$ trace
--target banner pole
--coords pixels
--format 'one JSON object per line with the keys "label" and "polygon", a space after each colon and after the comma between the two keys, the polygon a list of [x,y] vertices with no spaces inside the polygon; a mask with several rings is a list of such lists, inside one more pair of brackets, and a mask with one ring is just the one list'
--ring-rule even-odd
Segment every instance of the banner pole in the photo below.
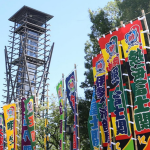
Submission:
{"label": "banner pole", "polygon": [[[135,143],[135,150],[138,150],[137,145],[137,141],[135,131],[135,126],[134,115],[134,111],[132,107],[131,107],[132,116],[133,122],[134,122],[133,127],[134,130],[133,135],[135,140],[136,138]],[[132,105],[130,106],[133,106],[133,104],[132,95],[130,91],[129,94],[130,92],[130,103]],[[130,80],[129,81],[129,77],[128,75],[128,80],[129,90],[131,91]]]}
{"label": "banner pole", "polygon": [[[142,16],[145,16],[144,20],[143,18],[145,29],[149,31],[149,30],[146,18],[145,13],[145,11],[143,10],[141,10],[142,14]],[[147,33],[148,43],[150,47],[150,36],[148,31]]]}
{"label": "banner pole", "polygon": [[[19,122],[17,121],[21,120],[19,118],[19,102],[17,98],[16,102],[17,100],[16,109],[16,120],[17,118],[16,124],[17,122],[16,126],[19,127]],[[16,146],[16,150],[18,150],[18,143],[19,139],[18,141],[18,136],[17,136],[19,132],[20,131],[16,130],[18,132],[16,133],[17,139],[16,137],[17,141]]]}
{"label": "banner pole", "polygon": [[[48,89],[48,85],[50,84],[47,84],[47,103],[46,116],[46,130],[47,130],[48,120],[48,112],[49,104],[49,100]],[[48,131],[46,131],[46,150],[48,150],[48,137],[47,133]]]}
{"label": "banner pole", "polygon": [[79,119],[78,106],[79,101],[78,101],[77,88],[77,75],[76,64],[74,64],[75,75],[75,79],[76,83],[75,81],[76,89],[76,97],[77,107],[77,111],[78,117],[77,115],[78,128],[78,144],[79,150],[80,150],[80,141],[79,128]]}
{"label": "banner pole", "polygon": [[66,148],[65,139],[66,141],[65,135],[67,134],[63,131],[65,131],[65,120],[64,122],[65,118],[65,103],[66,99],[65,98],[64,85],[64,74],[62,74],[62,82],[63,96],[63,130],[62,128],[63,132],[63,144],[62,149],[65,150]]}
{"label": "banner pole", "polygon": [[[36,102],[36,89],[34,89],[33,93],[34,99],[33,103],[34,101],[34,116],[35,120],[33,121],[37,122],[36,121],[37,115],[36,117],[37,113]],[[35,131],[35,140],[36,138],[36,134],[37,134]],[[36,132],[36,123],[35,124],[35,130]],[[35,147],[36,147],[36,146],[35,145]]]}

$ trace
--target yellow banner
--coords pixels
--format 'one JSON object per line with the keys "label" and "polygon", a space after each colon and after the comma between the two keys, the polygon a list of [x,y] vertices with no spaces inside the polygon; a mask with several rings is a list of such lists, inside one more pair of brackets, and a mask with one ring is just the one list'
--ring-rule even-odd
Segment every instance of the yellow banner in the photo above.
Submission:
{"label": "yellow banner", "polygon": [[16,117],[17,119],[16,112],[16,104],[11,104],[3,106],[4,115],[5,123],[6,130],[7,144],[8,150],[17,150],[17,135],[16,137],[17,133],[17,122]]}

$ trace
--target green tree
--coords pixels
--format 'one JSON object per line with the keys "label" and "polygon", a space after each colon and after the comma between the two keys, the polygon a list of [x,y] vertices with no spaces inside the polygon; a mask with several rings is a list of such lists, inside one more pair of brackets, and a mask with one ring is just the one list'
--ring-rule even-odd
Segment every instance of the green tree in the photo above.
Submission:
{"label": "green tree", "polygon": [[[79,112],[78,110],[79,116],[79,125],[80,139],[81,145],[80,143],[81,147],[80,145],[81,148],[79,149],[84,150],[90,150],[90,145],[89,147],[90,142],[88,136],[87,120],[87,118],[89,114],[90,102],[86,100],[82,100],[84,99],[79,98],[79,103],[78,108]],[[74,115],[71,109],[70,111],[70,115],[68,115],[68,124],[73,125],[74,119]]]}
{"label": "green tree", "polygon": [[[47,132],[49,137],[48,145],[48,149],[53,150],[58,150],[59,148],[59,141],[60,135],[59,137],[60,127],[60,118],[59,107],[57,101],[58,101],[57,98],[52,95],[51,102],[48,109],[49,109],[48,118]],[[38,107],[38,111],[37,116],[35,113],[35,118],[36,136],[36,149],[39,150],[44,150],[44,137],[46,129],[45,126],[45,118],[43,118],[43,110],[44,112],[47,108],[46,104],[45,102],[45,106],[39,105]],[[19,136],[18,141],[19,147],[18,145],[18,150],[21,150],[21,130],[20,130],[18,134]],[[66,149],[69,149],[69,140],[67,140],[66,143]],[[21,129],[22,125],[20,121],[19,128]],[[68,114],[69,116],[69,111]],[[20,114],[19,115],[20,117]]]}
{"label": "green tree", "polygon": [[[85,44],[85,48],[84,50],[86,55],[85,56],[85,66],[86,70],[84,74],[85,76],[85,81],[81,83],[81,88],[84,88],[85,94],[85,101],[84,99],[80,99],[79,105],[80,129],[81,150],[90,150],[90,143],[88,133],[87,123],[89,114],[89,110],[92,97],[93,87],[94,83],[93,78],[92,61],[92,57],[100,52],[100,47],[98,43],[97,38],[103,34],[104,34],[109,31],[110,31],[113,26],[113,25],[117,23],[116,19],[113,20],[113,19],[109,17],[110,14],[106,6],[105,9],[106,10],[99,9],[95,12],[89,10],[90,21],[92,22],[91,31],[91,32],[89,35],[88,33],[89,39]],[[115,16],[115,12],[114,10],[114,14]],[[118,12],[118,11],[119,10],[115,11]]]}
{"label": "green tree", "polygon": [[94,84],[93,78],[92,61],[92,57],[100,52],[100,47],[98,43],[97,38],[103,34],[104,34],[111,30],[112,26],[112,20],[109,19],[107,13],[108,15],[108,11],[106,14],[103,9],[98,9],[98,11],[96,11],[96,13],[89,10],[90,20],[92,23],[91,29],[91,33],[89,35],[88,33],[89,39],[90,40],[85,43],[85,47],[84,51],[86,55],[85,56],[85,66],[86,70],[84,74],[85,76],[85,81],[81,83],[81,88],[84,88],[85,92],[85,96],[86,100],[91,100],[92,96],[92,88]]}
{"label": "green tree", "polygon": [[116,1],[111,1],[107,3],[107,5],[103,8],[104,12],[107,14],[107,18],[110,19],[108,20],[112,22],[112,27],[115,27],[120,25],[120,13],[118,12],[120,12]]}
{"label": "green tree", "polygon": [[89,10],[90,20],[91,21],[93,25],[91,27],[91,32],[89,35],[88,33],[89,39],[90,40],[85,43],[85,47],[84,51],[86,55],[85,56],[85,66],[86,70],[84,74],[85,76],[85,81],[81,83],[81,88],[84,88],[85,92],[85,96],[86,100],[91,100],[92,96],[92,88],[94,84],[93,78],[92,61],[92,56],[99,53],[100,51],[100,47],[98,43],[97,38],[101,35],[109,31],[112,27],[112,22],[107,18],[107,14],[101,9],[99,9],[96,13]]}
{"label": "green tree", "polygon": [[[118,24],[119,20],[119,11],[116,2],[109,2],[105,8],[103,9],[98,9],[97,11],[93,11],[89,10],[89,14],[90,20],[92,24],[91,28],[91,32],[92,33],[88,34],[89,39],[90,40],[86,41],[84,50],[85,54],[85,66],[86,70],[84,74],[85,76],[85,81],[81,83],[81,88],[84,88],[85,94],[85,101],[84,99],[80,99],[79,108],[80,126],[80,130],[81,148],[84,150],[90,150],[90,145],[88,133],[87,123],[89,115],[89,111],[92,97],[93,87],[94,83],[93,78],[92,59],[92,57],[99,53],[100,53],[100,47],[98,43],[97,38],[104,34],[108,32],[114,27]],[[113,18],[112,16],[113,14]]]}
{"label": "green tree", "polygon": [[141,10],[144,9],[146,13],[150,11],[150,1],[148,0],[140,1],[142,0],[114,0],[116,1],[119,8],[119,13],[121,16],[121,20],[126,22],[135,19],[133,18],[138,18],[136,17],[141,16]]}

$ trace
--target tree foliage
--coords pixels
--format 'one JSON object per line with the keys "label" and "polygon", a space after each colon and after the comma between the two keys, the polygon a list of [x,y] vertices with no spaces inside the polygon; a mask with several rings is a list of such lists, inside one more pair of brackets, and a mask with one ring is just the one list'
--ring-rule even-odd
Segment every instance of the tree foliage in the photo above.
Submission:
{"label": "tree foliage", "polygon": [[[104,10],[102,9],[98,9],[96,12],[89,10],[89,14],[90,20],[92,23],[91,29],[91,33],[89,34],[88,35],[89,39],[90,40],[86,41],[85,46],[84,53],[85,51],[85,66],[86,70],[84,74],[85,76],[85,81],[81,83],[81,88],[84,88],[85,96],[85,100],[81,99],[80,100],[79,106],[80,128],[80,134],[81,146],[82,150],[90,150],[90,145],[88,133],[87,122],[88,121],[90,105],[92,97],[93,87],[94,83],[93,78],[92,61],[92,57],[100,52],[100,47],[98,43],[97,38],[103,34],[111,30],[112,27],[116,24],[117,24],[117,16],[115,20],[111,18],[111,13],[109,12],[109,8],[113,13],[115,16],[117,12],[118,14],[118,9],[115,10],[116,4],[115,3],[112,7],[110,2],[107,9],[107,7],[106,6]],[[111,10],[110,8],[111,6]]]}
{"label": "tree foliage", "polygon": [[88,134],[87,121],[88,121],[90,105],[92,97],[93,87],[94,83],[93,78],[92,59],[92,57],[99,53],[100,53],[100,47],[98,43],[97,38],[111,30],[114,26],[118,24],[119,20],[119,11],[116,2],[109,2],[105,8],[103,9],[98,9],[97,11],[93,11],[89,10],[89,14],[90,20],[92,24],[91,29],[91,33],[88,34],[89,39],[90,40],[86,41],[84,50],[85,54],[85,66],[86,70],[84,74],[85,76],[85,81],[81,83],[81,88],[84,88],[85,96],[85,100],[81,99],[80,100],[79,107],[80,113],[79,111],[80,121],[80,130],[81,148],[84,150],[90,150],[90,144]]}
{"label": "tree foliage", "polygon": [[86,100],[91,100],[92,96],[92,88],[94,84],[93,79],[92,62],[92,56],[99,53],[100,52],[100,48],[97,39],[99,36],[109,31],[112,27],[112,21],[109,21],[107,14],[101,9],[97,10],[99,11],[94,12],[90,10],[89,11],[90,20],[92,23],[91,29],[91,33],[89,35],[88,33],[89,39],[90,40],[85,43],[85,47],[84,51],[86,55],[85,56],[85,68],[87,69],[84,74],[85,76],[85,81],[81,83],[81,88],[84,88],[85,92],[85,96]]}
{"label": "tree foliage", "polygon": [[119,13],[121,16],[121,20],[125,21],[125,22],[135,19],[133,18],[138,18],[136,17],[141,16],[141,10],[143,9],[146,11],[144,12],[149,12],[150,10],[150,1],[148,0],[140,1],[142,0],[114,0],[116,1],[119,8]]}
{"label": "tree foliage", "polygon": [[[89,15],[90,21],[92,24],[91,29],[91,33],[88,34],[89,39],[90,40],[86,41],[84,50],[85,54],[85,68],[86,70],[84,74],[85,76],[85,81],[81,83],[81,88],[84,88],[85,94],[85,99],[91,101],[92,97],[92,88],[94,84],[93,81],[92,59],[92,56],[94,56],[100,52],[100,48],[97,39],[100,36],[107,33],[112,29],[115,27],[120,25],[120,21],[128,22],[129,21],[140,16],[141,16],[141,10],[144,9],[146,13],[150,12],[150,1],[146,0],[143,1],[139,0],[116,0],[108,2],[107,6],[106,6],[102,9],[99,8],[97,11],[93,11],[89,10]],[[80,115],[81,117],[85,113],[84,119],[88,120],[88,111],[86,114],[83,109],[82,111],[81,109]],[[147,17],[148,24],[150,27],[150,13]],[[86,142],[86,146],[85,148],[89,149],[91,148],[87,148],[89,143],[87,144]],[[87,136],[82,133],[86,140]],[[88,104],[88,110],[90,106],[90,104]]]}
{"label": "tree foliage", "polygon": [[[59,136],[60,128],[60,116],[59,107],[57,103],[56,102],[58,101],[57,98],[52,95],[51,98],[51,102],[48,109],[49,111],[48,115],[48,119],[47,132],[49,137],[48,144],[48,149],[53,150],[57,150],[59,149],[59,145],[60,135]],[[44,112],[47,108],[46,104],[45,102],[45,106],[39,105],[38,108],[38,112],[39,113],[35,114],[35,119],[36,137],[36,149],[39,150],[43,150],[44,148],[44,136],[46,131],[45,124],[45,118],[43,118],[43,110]],[[18,144],[19,142],[18,150],[21,150],[21,131],[18,133],[20,138],[18,138]],[[69,149],[69,142],[67,139],[66,145],[66,149]],[[21,121],[19,127],[21,130],[22,123],[21,125]],[[68,111],[68,116],[70,113],[70,111]],[[44,113],[45,115],[45,112]]]}

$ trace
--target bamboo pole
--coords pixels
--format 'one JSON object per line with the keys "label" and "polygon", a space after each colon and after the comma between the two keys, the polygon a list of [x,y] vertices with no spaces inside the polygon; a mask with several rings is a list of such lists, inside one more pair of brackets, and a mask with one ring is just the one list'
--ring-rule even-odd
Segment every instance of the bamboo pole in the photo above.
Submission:
{"label": "bamboo pole", "polygon": [[[131,111],[132,117],[133,123],[134,121],[133,127],[134,133],[133,131],[133,136],[135,140],[135,150],[138,150],[137,145],[137,141],[135,131],[135,127],[134,123],[135,125],[134,116],[134,112],[133,107],[132,107],[131,107]],[[130,102],[131,106],[134,106],[133,105],[132,93],[130,92],[129,91],[130,95]],[[129,89],[131,92],[130,79],[129,81],[129,77],[128,75],[128,81]],[[120,21],[121,26],[123,26],[123,21]]]}
{"label": "bamboo pole", "polygon": [[[149,30],[146,18],[145,13],[145,11],[144,10],[140,11],[142,12],[142,16],[145,16],[144,21],[143,19],[144,23],[145,29],[149,31]],[[148,31],[147,36],[149,45],[150,47],[150,35]]]}
{"label": "bamboo pole", "polygon": [[[136,139],[135,129],[135,128],[134,124],[135,124],[134,117],[134,112],[133,107],[131,107],[131,110],[133,122],[134,122],[133,127],[134,130],[133,135],[135,139]],[[129,91],[130,95],[130,102],[131,106],[133,106],[133,101],[131,91],[131,89],[129,77],[128,75],[128,82],[130,93]],[[137,145],[137,140],[136,140],[135,141],[135,150],[138,150]]]}
{"label": "bamboo pole", "polygon": [[[67,91],[64,92],[65,106],[65,118],[64,116],[65,122],[65,126],[64,124],[65,132],[65,143],[67,141],[66,137],[67,137],[66,133],[66,129],[67,119],[66,120],[67,116]],[[65,146],[65,150],[66,150],[66,144]]]}
{"label": "bamboo pole", "polygon": [[[48,114],[49,104],[49,100],[48,89],[48,85],[50,84],[47,84],[47,104],[46,115],[47,113],[46,118],[46,127],[47,129],[48,121]],[[46,132],[46,149],[48,150],[48,136]]]}
{"label": "bamboo pole", "polygon": [[78,116],[77,116],[78,130],[78,147],[80,150],[80,140],[79,127],[79,119],[78,106],[79,101],[78,101],[77,88],[77,75],[76,64],[74,64],[75,74],[75,79],[76,83],[75,81],[76,91],[76,96],[77,108],[77,112]]}
{"label": "bamboo pole", "polygon": [[[33,92],[34,100],[33,99],[34,106],[33,104],[34,112],[34,120],[36,123],[36,120],[37,116],[35,115],[37,115],[36,108],[36,90],[35,88]],[[36,130],[36,124],[35,122],[35,132]],[[36,137],[36,131],[35,133],[35,139]],[[35,145],[35,147],[36,147],[36,146]]]}
{"label": "bamboo pole", "polygon": [[[16,112],[17,118],[16,116],[17,120],[17,126],[19,129],[19,120],[20,122],[19,113],[19,102],[17,98],[16,102],[17,100],[16,108]],[[20,137],[17,136],[17,142],[17,144],[19,140],[18,139]],[[18,135],[19,135],[19,132],[18,129],[16,135]],[[17,147],[16,150],[18,150],[18,145],[15,146]]]}
{"label": "bamboo pole", "polygon": [[62,74],[62,82],[63,96],[63,112],[64,116],[63,121],[63,130],[62,128],[63,132],[63,141],[64,143],[63,144],[64,150],[66,149],[66,143],[65,145],[66,136],[65,138],[66,134],[64,131],[65,131],[65,120],[64,122],[65,118],[65,102],[66,102],[64,88],[64,74]]}

